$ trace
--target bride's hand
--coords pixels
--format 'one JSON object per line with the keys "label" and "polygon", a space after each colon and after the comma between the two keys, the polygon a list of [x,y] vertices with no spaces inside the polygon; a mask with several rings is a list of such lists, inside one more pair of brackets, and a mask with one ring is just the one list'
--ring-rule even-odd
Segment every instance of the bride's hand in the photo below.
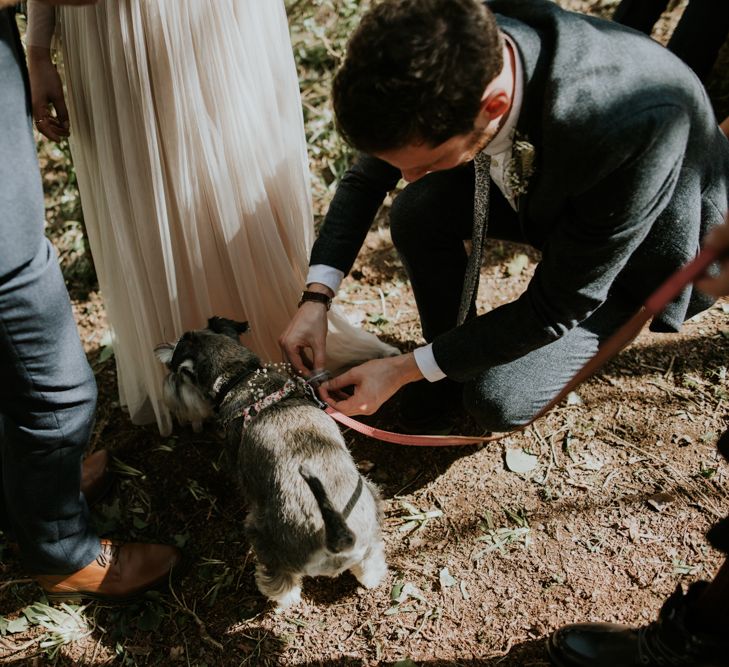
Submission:
{"label": "bride's hand", "polygon": [[57,142],[69,136],[69,127],[68,112],[65,101],[61,79],[51,59],[50,49],[31,46],[28,50],[28,65],[31,90],[33,118],[38,131],[51,140]]}

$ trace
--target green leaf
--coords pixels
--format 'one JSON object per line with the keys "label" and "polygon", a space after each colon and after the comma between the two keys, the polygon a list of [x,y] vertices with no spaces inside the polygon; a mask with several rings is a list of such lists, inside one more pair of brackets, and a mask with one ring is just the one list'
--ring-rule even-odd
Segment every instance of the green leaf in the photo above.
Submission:
{"label": "green leaf", "polygon": [[506,266],[506,272],[508,276],[518,276],[528,267],[530,262],[528,256],[522,253],[515,256]]}
{"label": "green leaf", "polygon": [[140,630],[150,632],[157,630],[162,621],[163,617],[162,607],[156,604],[149,604],[144,610],[137,621],[137,625]]}
{"label": "green leaf", "polygon": [[104,347],[99,355],[97,362],[99,365],[105,362],[109,359],[114,355],[114,350],[112,344]]}
{"label": "green leaf", "polygon": [[15,619],[7,620],[6,631],[12,634],[22,632],[28,629],[29,626],[28,619],[23,616],[21,616]]}
{"label": "green leaf", "polygon": [[289,623],[302,628],[307,628],[310,624],[301,619],[289,617],[285,617],[285,620]]}
{"label": "green leaf", "polygon": [[23,616],[18,616],[18,618],[7,619],[3,619],[5,622],[5,630],[11,634],[15,634],[17,632],[25,632],[28,628],[28,619]]}
{"label": "green leaf", "polygon": [[190,532],[186,532],[181,534],[175,534],[173,537],[175,544],[178,548],[184,548],[188,541],[190,537]]}
{"label": "green leaf", "polygon": [[715,467],[706,466],[706,468],[702,462],[701,466],[700,471],[701,476],[707,479],[710,479],[714,477],[718,469]]}

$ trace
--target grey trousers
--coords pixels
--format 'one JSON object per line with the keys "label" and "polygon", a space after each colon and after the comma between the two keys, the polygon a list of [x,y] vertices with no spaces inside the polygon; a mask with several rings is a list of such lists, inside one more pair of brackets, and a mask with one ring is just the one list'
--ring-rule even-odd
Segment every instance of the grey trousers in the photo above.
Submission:
{"label": "grey trousers", "polygon": [[0,512],[19,545],[27,571],[40,574],[60,574],[73,572],[92,562],[99,553],[99,541],[89,527],[88,509],[80,489],[81,459],[93,426],[96,402],[96,383],[81,345],[55,250],[43,235],[43,199],[29,117],[27,78],[12,10],[0,10],[0,433]]}
{"label": "grey trousers", "polygon": [[[462,241],[471,236],[473,209],[473,168],[471,164],[451,170],[432,173],[409,185],[395,199],[390,216],[392,238],[410,278],[419,312],[424,336],[427,342],[455,326],[467,259]],[[512,361],[486,369],[463,386],[464,406],[485,430],[505,431],[528,422],[549,403],[578,371],[595,353],[601,343],[634,314],[637,305],[622,295],[614,293],[592,316],[557,340]],[[492,185],[488,236],[494,238],[522,242],[517,216],[496,186]],[[517,338],[521,332],[513,330],[512,335]]]}

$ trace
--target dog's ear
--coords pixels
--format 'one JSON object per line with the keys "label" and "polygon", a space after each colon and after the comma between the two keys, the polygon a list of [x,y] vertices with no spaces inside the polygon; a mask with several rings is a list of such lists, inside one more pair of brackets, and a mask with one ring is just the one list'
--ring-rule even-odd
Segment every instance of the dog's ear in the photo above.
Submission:
{"label": "dog's ear", "polygon": [[170,343],[161,343],[154,348],[154,352],[159,361],[166,365],[169,368],[172,360],[174,351],[175,345]]}
{"label": "dog's ear", "polygon": [[229,319],[215,316],[208,319],[208,328],[215,333],[227,335],[237,341],[240,335],[249,331],[249,326],[247,321],[243,322],[239,322]]}

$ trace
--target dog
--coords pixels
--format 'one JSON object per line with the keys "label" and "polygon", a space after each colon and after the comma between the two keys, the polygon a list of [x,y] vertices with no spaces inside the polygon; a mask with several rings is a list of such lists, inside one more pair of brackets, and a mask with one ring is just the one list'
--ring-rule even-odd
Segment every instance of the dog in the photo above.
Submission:
{"label": "dog", "polygon": [[204,420],[214,415],[225,433],[226,446],[249,510],[245,523],[246,533],[258,560],[255,577],[259,591],[282,609],[300,602],[303,576],[336,576],[349,569],[365,588],[377,587],[387,572],[382,535],[382,502],[377,488],[358,471],[335,421],[316,404],[303,379],[293,379],[284,372],[262,366],[260,359],[239,341],[239,335],[248,330],[248,324],[213,316],[205,329],[185,332],[175,344],[161,344],[154,351],[170,372],[164,382],[164,401],[177,419],[199,428]]}

